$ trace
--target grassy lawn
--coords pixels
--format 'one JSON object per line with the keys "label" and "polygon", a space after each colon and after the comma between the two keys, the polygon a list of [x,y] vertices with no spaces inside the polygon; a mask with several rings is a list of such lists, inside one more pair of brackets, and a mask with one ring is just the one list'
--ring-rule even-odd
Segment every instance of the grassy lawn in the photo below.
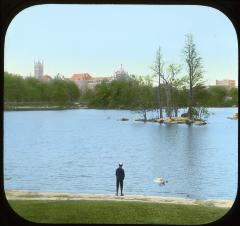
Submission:
{"label": "grassy lawn", "polygon": [[105,223],[112,224],[185,224],[202,224],[214,221],[222,217],[229,209],[219,208],[211,206],[197,205],[167,204],[127,201],[122,202],[112,201],[29,201],[15,200],[9,202],[15,212],[24,218],[31,221],[41,223],[89,223],[93,224],[96,223],[101,224]]}

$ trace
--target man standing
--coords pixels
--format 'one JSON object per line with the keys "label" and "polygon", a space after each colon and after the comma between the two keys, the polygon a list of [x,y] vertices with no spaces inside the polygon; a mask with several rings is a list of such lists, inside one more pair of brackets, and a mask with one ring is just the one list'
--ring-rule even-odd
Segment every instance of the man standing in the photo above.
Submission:
{"label": "man standing", "polygon": [[121,196],[125,195],[122,193],[123,187],[123,182],[125,175],[124,169],[122,168],[123,164],[124,163],[119,163],[119,166],[116,170],[116,196],[118,196],[119,185],[120,183]]}

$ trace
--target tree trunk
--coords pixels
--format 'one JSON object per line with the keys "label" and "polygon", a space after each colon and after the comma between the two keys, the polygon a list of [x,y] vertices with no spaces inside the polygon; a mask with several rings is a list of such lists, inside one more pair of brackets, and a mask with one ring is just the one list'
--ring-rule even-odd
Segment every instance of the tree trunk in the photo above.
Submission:
{"label": "tree trunk", "polygon": [[190,81],[189,97],[189,103],[188,116],[191,121],[192,119],[192,86]]}
{"label": "tree trunk", "polygon": [[171,92],[170,88],[171,88],[169,84],[166,83],[165,86],[166,100],[166,104],[167,106],[166,111],[167,117],[171,118],[172,114],[171,103]]}
{"label": "tree trunk", "polygon": [[144,112],[143,111],[144,121],[148,121],[147,120],[146,110],[145,109],[143,110]]}
{"label": "tree trunk", "polygon": [[174,109],[175,115],[175,117],[178,117],[178,108],[176,108]]}
{"label": "tree trunk", "polygon": [[158,89],[158,97],[159,111],[159,118],[163,118],[162,107],[162,100],[161,89],[160,78],[160,74],[159,74]]}

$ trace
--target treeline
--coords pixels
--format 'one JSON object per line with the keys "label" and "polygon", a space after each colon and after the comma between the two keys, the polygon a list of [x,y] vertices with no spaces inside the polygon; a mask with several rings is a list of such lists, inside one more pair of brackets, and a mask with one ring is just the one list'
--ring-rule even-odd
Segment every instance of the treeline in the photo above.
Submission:
{"label": "treeline", "polygon": [[75,83],[71,81],[63,80],[57,76],[53,79],[49,81],[45,82],[31,77],[23,78],[22,76],[16,75],[6,72],[4,74],[4,101],[5,105],[21,105],[25,104],[42,105],[42,104],[63,106],[70,105],[79,100],[80,94],[79,90]]}
{"label": "treeline", "polygon": [[[126,80],[115,80],[109,83],[104,82],[96,86],[94,90],[88,90],[80,96],[81,102],[87,103],[90,107],[103,108],[138,109],[154,109],[158,108],[158,87],[153,87],[153,78],[147,77],[137,77],[132,75]],[[199,86],[194,89],[193,97],[194,101],[193,103],[193,107],[230,107],[238,105],[238,88],[228,88],[221,86],[212,86],[208,87],[204,86]],[[179,108],[184,108],[188,106],[188,100],[189,90],[184,86],[178,89],[174,89],[172,96],[176,106]],[[160,95],[162,96],[163,106],[166,107],[167,103],[166,93],[164,92],[163,85],[161,85],[162,87]]]}
{"label": "treeline", "polygon": [[[137,109],[141,110],[156,109],[158,108],[158,87],[153,85],[154,78],[148,76],[147,77],[130,75],[128,80],[113,80],[111,83],[103,82],[95,87],[95,89],[81,93],[74,82],[63,80],[57,77],[50,81],[46,82],[30,77],[25,78],[5,72],[4,77],[4,103],[9,104],[21,105],[24,104],[33,104],[64,105],[71,105],[75,102],[81,102],[86,104],[90,107],[97,108]],[[221,86],[212,86],[208,87],[204,86],[199,86],[194,89],[194,93],[193,97],[194,101],[193,106],[196,107],[202,106],[207,107],[229,107],[238,105],[238,88],[228,88]],[[188,99],[189,91],[186,86],[178,87],[180,88],[172,90],[172,100],[177,108],[184,108],[188,106]],[[160,96],[162,96],[163,106],[167,106],[167,101],[166,92],[164,92],[164,85],[162,83]]]}
{"label": "treeline", "polygon": [[82,94],[80,98],[81,102],[87,103],[89,107],[105,108],[109,108],[132,109],[140,109],[145,107],[150,109],[150,108],[154,107],[154,91],[152,86],[151,81],[148,77],[140,77],[138,78],[133,75],[127,80],[114,80],[111,82],[103,82],[100,84],[96,85],[95,89],[88,90]]}

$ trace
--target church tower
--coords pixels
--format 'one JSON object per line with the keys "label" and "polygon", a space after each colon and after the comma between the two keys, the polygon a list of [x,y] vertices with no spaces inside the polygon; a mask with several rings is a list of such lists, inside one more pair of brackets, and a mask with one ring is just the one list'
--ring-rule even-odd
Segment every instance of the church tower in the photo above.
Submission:
{"label": "church tower", "polygon": [[43,62],[37,61],[38,62],[34,62],[34,77],[38,79],[42,79],[43,75]]}

